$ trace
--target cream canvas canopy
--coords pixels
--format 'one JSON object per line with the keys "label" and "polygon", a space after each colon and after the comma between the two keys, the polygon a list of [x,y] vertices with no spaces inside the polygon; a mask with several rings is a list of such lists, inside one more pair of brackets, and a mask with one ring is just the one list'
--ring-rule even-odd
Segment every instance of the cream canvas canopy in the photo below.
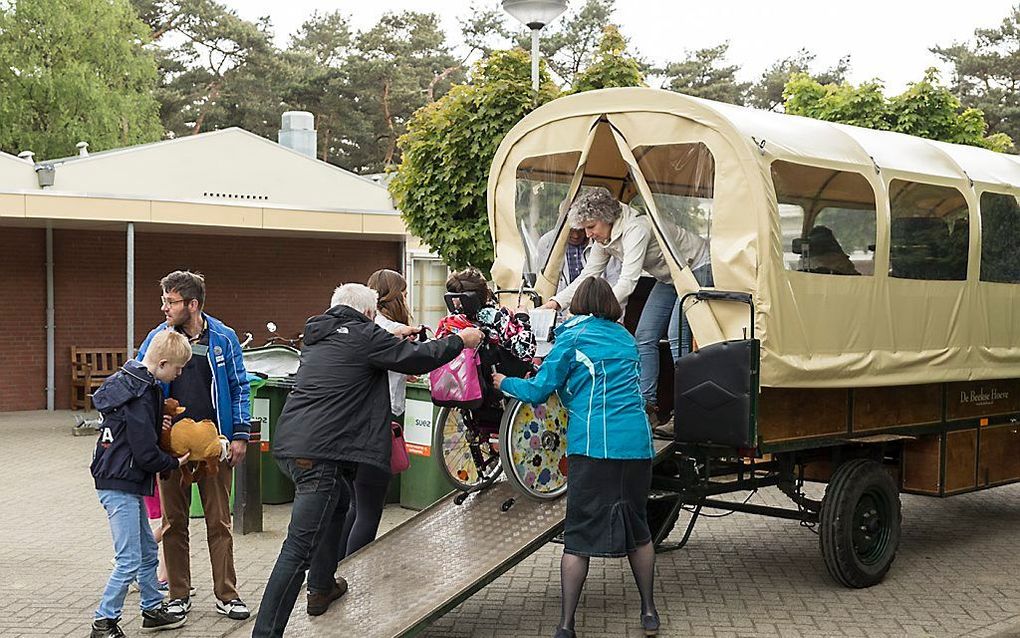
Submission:
{"label": "cream canvas canopy", "polygon": [[[507,134],[493,160],[488,186],[488,215],[496,253],[492,275],[499,287],[519,287],[523,272],[539,272],[537,288],[546,298],[554,291],[566,241],[565,210],[580,188],[601,185],[632,207],[649,215],[680,295],[699,289],[677,240],[681,228],[709,240],[716,289],[751,293],[754,299],[755,335],[762,340],[761,383],[772,387],[854,387],[1020,377],[1020,205],[1020,162],[1014,157],[974,148],[727,105],[655,89],[625,88],[587,92],[555,100],[528,115]],[[691,304],[688,313],[696,340],[702,345],[744,336],[749,329],[746,308],[722,301]],[[540,245],[555,239],[550,255],[540,254]]]}

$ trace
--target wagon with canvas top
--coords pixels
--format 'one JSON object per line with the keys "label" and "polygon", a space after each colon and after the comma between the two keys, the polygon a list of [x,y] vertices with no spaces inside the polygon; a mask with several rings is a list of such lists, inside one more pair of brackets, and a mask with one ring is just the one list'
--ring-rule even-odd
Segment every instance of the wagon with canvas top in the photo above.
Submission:
{"label": "wagon with canvas top", "polygon": [[[650,512],[660,550],[683,545],[703,506],[791,518],[817,527],[827,571],[842,585],[865,588],[882,580],[894,558],[900,537],[900,493],[948,496],[1020,481],[1020,163],[1016,158],[980,149],[726,105],[654,89],[628,88],[588,92],[556,100],[529,114],[509,132],[495,155],[488,185],[488,215],[495,247],[494,281],[502,288],[519,288],[534,276],[534,287],[544,298],[554,294],[567,240],[566,208],[581,189],[599,185],[650,219],[698,346],[672,369],[675,452],[656,468]],[[678,228],[698,234],[709,242],[715,287],[699,288],[681,251]],[[718,497],[772,485],[791,498],[790,508],[773,508]],[[681,542],[665,541],[683,507],[694,513]],[[827,482],[823,499],[809,498],[803,486],[809,480]],[[538,240],[553,230],[556,237],[552,254],[539,256]]]}

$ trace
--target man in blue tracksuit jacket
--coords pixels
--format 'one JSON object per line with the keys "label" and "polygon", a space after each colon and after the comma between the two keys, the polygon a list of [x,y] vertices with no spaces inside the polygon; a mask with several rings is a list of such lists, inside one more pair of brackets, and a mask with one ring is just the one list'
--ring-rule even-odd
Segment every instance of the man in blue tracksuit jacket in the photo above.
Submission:
{"label": "man in blue tracksuit jacket", "polygon": [[[202,275],[186,271],[175,271],[161,279],[162,309],[167,321],[156,327],[141,345],[138,356],[142,358],[152,336],[169,326],[185,335],[190,342],[193,356],[177,379],[164,387],[165,392],[187,409],[180,418],[208,419],[216,423],[221,434],[231,441],[227,457],[217,474],[199,479],[199,486],[206,520],[217,612],[232,619],[245,619],[251,614],[236,592],[236,574],[234,568],[229,499],[232,479],[232,468],[244,459],[250,429],[249,388],[240,345],[235,332],[220,321],[202,311],[205,299],[205,284]],[[163,540],[169,584],[169,611],[185,615],[191,608],[190,594],[191,588],[189,535],[188,531],[191,489],[182,485],[178,469],[161,478],[160,487],[166,531]]]}

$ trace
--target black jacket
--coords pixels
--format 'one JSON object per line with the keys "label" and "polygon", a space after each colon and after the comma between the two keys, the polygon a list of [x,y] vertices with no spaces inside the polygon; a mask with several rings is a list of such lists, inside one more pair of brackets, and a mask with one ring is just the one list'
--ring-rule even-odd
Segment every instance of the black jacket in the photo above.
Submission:
{"label": "black jacket", "polygon": [[178,460],[158,448],[158,438],[161,426],[163,398],[161,389],[156,380],[141,363],[132,359],[106,380],[93,396],[93,404],[103,417],[91,467],[96,489],[115,490],[149,496],[154,494],[155,473],[178,468]]}
{"label": "black jacket", "polygon": [[391,434],[389,425],[390,405],[387,375],[388,370],[409,374],[423,374],[453,359],[463,348],[463,341],[457,336],[420,343],[399,339],[380,327],[363,314],[347,306],[337,305],[323,314],[309,319],[304,330],[304,341],[294,387],[277,422],[272,438],[273,453],[276,458],[297,458],[368,463],[387,470],[390,466]]}

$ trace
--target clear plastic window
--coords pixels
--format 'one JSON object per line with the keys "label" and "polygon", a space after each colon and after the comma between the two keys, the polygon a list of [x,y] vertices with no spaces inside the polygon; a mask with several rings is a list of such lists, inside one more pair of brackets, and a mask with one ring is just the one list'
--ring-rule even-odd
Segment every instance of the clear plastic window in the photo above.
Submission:
{"label": "clear plastic window", "polygon": [[980,279],[984,281],[1006,283],[1020,283],[1020,206],[1015,196],[996,193],[983,193],[980,200],[981,232],[982,241],[981,250],[981,268]]}
{"label": "clear plastic window", "polygon": [[890,232],[890,276],[909,279],[936,280],[966,280],[969,240],[969,210],[963,194],[955,188],[892,179],[889,189],[891,221]]}
{"label": "clear plastic window", "polygon": [[518,167],[516,185],[515,212],[518,232],[520,233],[527,257],[524,272],[541,272],[555,239],[555,233],[561,213],[565,210],[568,191],[580,158],[580,152],[568,152],[524,159]]}
{"label": "clear plastic window", "polygon": [[770,168],[778,200],[784,259],[787,270],[833,275],[872,275],[874,271],[874,255],[876,231],[876,208],[874,190],[862,174],[808,166],[775,160]]}
{"label": "clear plastic window", "polygon": [[[708,246],[711,236],[714,189],[714,158],[704,143],[677,144],[636,147],[633,152],[651,192],[657,209],[665,226],[663,230],[666,240],[671,243],[674,254],[687,261],[688,265],[695,269],[708,263]],[[631,207],[644,211],[648,209],[642,198],[638,196],[631,201]]]}

